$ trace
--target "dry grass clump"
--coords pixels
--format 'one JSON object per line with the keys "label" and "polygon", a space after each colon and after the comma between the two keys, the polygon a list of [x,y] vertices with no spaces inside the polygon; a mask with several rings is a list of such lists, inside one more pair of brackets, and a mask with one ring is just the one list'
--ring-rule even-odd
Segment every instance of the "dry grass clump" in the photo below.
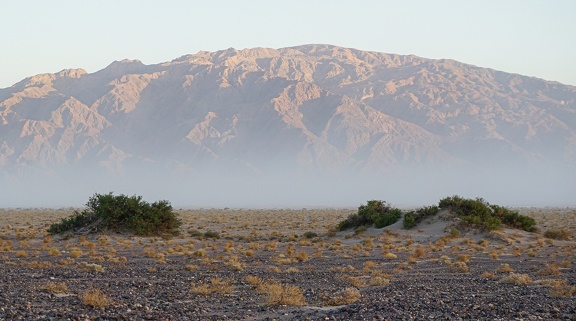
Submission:
{"label": "dry grass clump", "polygon": [[407,263],[412,264],[413,264],[417,263],[417,257],[411,254],[412,255],[409,255],[407,259]]}
{"label": "dry grass clump", "polygon": [[369,283],[370,286],[383,286],[387,285],[391,282],[390,278],[388,278],[381,276],[376,275],[371,277]]}
{"label": "dry grass clump", "polygon": [[324,301],[326,305],[335,306],[349,304],[353,303],[357,301],[361,298],[361,293],[357,288],[353,287],[347,287],[333,294],[326,296]]}
{"label": "dry grass clump", "polygon": [[199,249],[195,251],[191,254],[194,256],[197,257],[207,257],[207,253],[205,249]]}
{"label": "dry grass clump", "polygon": [[389,252],[387,252],[382,255],[386,258],[392,259],[396,259],[397,257],[397,255]]}
{"label": "dry grass clump", "polygon": [[371,261],[367,261],[363,263],[363,270],[365,271],[369,271],[378,266],[378,263]]}
{"label": "dry grass clump", "polygon": [[244,281],[249,284],[256,286],[263,282],[264,281],[260,278],[256,276],[251,275],[247,275],[247,276],[243,278]]}
{"label": "dry grass clump", "polygon": [[452,263],[452,260],[447,255],[443,255],[440,257],[440,261],[441,259],[445,264],[449,264],[448,265]]}
{"label": "dry grass clump", "polygon": [[309,260],[309,256],[307,252],[303,251],[296,254],[295,259],[300,262],[303,262]]}
{"label": "dry grass clump", "polygon": [[368,284],[367,279],[363,277],[346,276],[345,279],[354,287],[359,288],[366,287]]}
{"label": "dry grass clump", "polygon": [[426,249],[419,244],[418,245],[414,252],[414,256],[417,258],[420,258],[424,256],[426,252]]}
{"label": "dry grass clump", "polygon": [[53,247],[49,249],[48,254],[50,256],[57,256],[61,255],[61,253],[59,249],[55,247]]}
{"label": "dry grass clump", "polygon": [[91,262],[95,262],[100,263],[105,261],[106,259],[102,256],[93,256],[89,258],[90,263]]}
{"label": "dry grass clump", "polygon": [[457,261],[449,264],[449,268],[451,272],[456,273],[465,273],[469,272],[469,268],[466,263],[466,262]]}
{"label": "dry grass clump", "polygon": [[400,263],[395,266],[395,267],[392,271],[392,273],[396,274],[400,273],[405,270],[410,270],[413,268],[407,263]]}
{"label": "dry grass clump", "polygon": [[572,266],[572,262],[568,260],[565,260],[563,261],[558,264],[560,266],[558,267],[566,268],[570,268]]}
{"label": "dry grass clump", "polygon": [[156,253],[154,249],[151,247],[146,246],[143,250],[143,253],[150,258],[154,258],[156,257]]}
{"label": "dry grass clump", "polygon": [[124,256],[120,257],[113,257],[109,258],[109,261],[113,263],[121,264],[125,264],[127,262],[127,258]]}
{"label": "dry grass clump", "polygon": [[259,243],[251,243],[248,245],[248,249],[251,250],[259,250],[261,246],[261,244]]}
{"label": "dry grass clump", "polygon": [[298,273],[301,271],[297,268],[295,267],[291,267],[287,269],[283,272],[288,273]]}
{"label": "dry grass clump", "polygon": [[281,273],[282,271],[279,267],[275,266],[273,266],[266,269],[267,274],[268,273]]}
{"label": "dry grass clump", "polygon": [[552,264],[547,264],[544,268],[536,273],[538,275],[546,276],[551,275],[560,275],[563,273],[559,270],[559,266],[555,263],[550,263]]}
{"label": "dry grass clump", "polygon": [[481,276],[482,278],[495,279],[496,277],[496,275],[495,274],[491,272],[485,271]]}
{"label": "dry grass clump", "polygon": [[349,265],[348,266],[340,267],[335,267],[330,269],[330,271],[335,272],[343,273],[352,272],[356,271],[356,270],[353,266]]}
{"label": "dry grass clump", "polygon": [[12,241],[8,240],[4,241],[5,240],[0,240],[0,252],[10,252],[12,251],[12,247],[13,245]]}
{"label": "dry grass clump", "polygon": [[192,286],[192,292],[200,294],[213,294],[211,293],[227,294],[232,293],[234,289],[232,285],[233,283],[232,279],[222,278],[212,278],[209,283],[200,284]]}
{"label": "dry grass clump", "polygon": [[108,237],[106,236],[100,236],[97,241],[99,245],[103,246],[111,244],[110,243],[110,241]]}
{"label": "dry grass clump", "polygon": [[466,254],[462,254],[457,256],[456,261],[459,262],[468,263],[470,261],[471,257],[471,255]]}
{"label": "dry grass clump", "polygon": [[273,259],[273,261],[277,264],[284,265],[288,265],[292,263],[292,259],[289,258],[282,254],[279,255],[279,256]]}
{"label": "dry grass clump", "polygon": [[550,290],[550,295],[554,297],[570,297],[576,295],[576,286],[573,286],[569,285],[567,279],[562,279],[564,280],[553,280],[553,282],[549,282]]}
{"label": "dry grass clump", "polygon": [[195,271],[199,269],[199,266],[192,264],[187,264],[185,267],[186,270],[191,271]]}
{"label": "dry grass clump", "polygon": [[75,263],[75,260],[72,258],[65,258],[58,260],[57,264],[64,266],[71,265]]}
{"label": "dry grass clump", "polygon": [[107,297],[100,289],[91,288],[87,290],[81,295],[82,303],[86,305],[90,306],[94,308],[100,308],[108,306],[112,304],[112,300]]}
{"label": "dry grass clump", "polygon": [[18,250],[16,253],[16,257],[18,258],[23,257],[27,257],[28,255],[28,253],[26,251],[22,250]]}
{"label": "dry grass clump", "polygon": [[266,244],[265,249],[268,251],[275,251],[277,248],[278,242],[274,241],[271,241]]}
{"label": "dry grass clump", "polygon": [[506,276],[502,277],[500,281],[506,283],[518,285],[530,284],[532,281],[531,277],[527,274],[523,274],[511,272],[511,273]]}
{"label": "dry grass clump", "polygon": [[551,229],[544,232],[544,237],[551,239],[561,240],[565,240],[567,241],[571,239],[571,237],[570,232],[564,229]]}
{"label": "dry grass clump", "polygon": [[52,265],[52,263],[48,261],[41,262],[37,261],[32,261],[28,263],[28,266],[31,268],[39,268],[39,269],[51,267]]}
{"label": "dry grass clump", "polygon": [[91,263],[82,262],[78,264],[78,267],[85,270],[86,271],[100,272],[104,272],[105,270],[102,266],[97,264]]}
{"label": "dry grass clump", "polygon": [[49,281],[39,287],[40,290],[56,294],[66,293],[69,290],[64,282],[55,282]]}
{"label": "dry grass clump", "polygon": [[297,286],[286,284],[282,284],[276,281],[271,281],[267,282],[262,282],[258,285],[257,289],[258,291],[267,295],[267,303],[274,305],[280,305],[299,306],[307,304],[304,298],[303,292],[301,288]]}
{"label": "dry grass clump", "polygon": [[86,248],[89,249],[95,249],[97,245],[95,244],[97,243],[95,243],[87,240],[85,241],[81,241],[80,244]]}
{"label": "dry grass clump", "polygon": [[491,243],[488,240],[484,239],[483,239],[479,241],[478,244],[479,245],[483,247],[485,247],[489,245]]}
{"label": "dry grass clump", "polygon": [[232,256],[227,260],[225,264],[233,270],[237,272],[241,272],[246,266],[246,264],[242,263],[239,258],[238,256]]}
{"label": "dry grass clump", "polygon": [[514,272],[515,270],[513,268],[512,269],[508,263],[503,263],[505,264],[501,264],[496,270],[496,272]]}
{"label": "dry grass clump", "polygon": [[78,258],[82,256],[83,254],[82,250],[81,250],[78,248],[74,248],[70,250],[70,257],[74,258]]}
{"label": "dry grass clump", "polygon": [[489,257],[493,259],[493,260],[497,260],[499,259],[499,255],[496,249],[494,249],[489,253]]}

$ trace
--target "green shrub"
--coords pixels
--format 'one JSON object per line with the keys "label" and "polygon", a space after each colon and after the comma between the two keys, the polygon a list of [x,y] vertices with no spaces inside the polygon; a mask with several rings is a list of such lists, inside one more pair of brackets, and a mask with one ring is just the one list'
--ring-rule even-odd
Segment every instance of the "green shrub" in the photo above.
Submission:
{"label": "green shrub", "polygon": [[205,238],[209,238],[218,239],[220,238],[220,234],[217,232],[209,230],[210,231],[205,232],[204,235]]}
{"label": "green shrub", "polygon": [[527,216],[521,215],[518,212],[505,209],[504,215],[501,219],[504,224],[520,229],[531,232],[535,231],[537,229],[536,225],[536,221],[532,218]]}
{"label": "green shrub", "polygon": [[98,219],[91,213],[89,213],[74,211],[74,214],[68,218],[63,218],[60,223],[52,224],[49,228],[48,232],[51,234],[55,234],[62,233],[88,225],[92,223]]}
{"label": "green shrub", "polygon": [[409,229],[414,227],[424,220],[426,218],[437,214],[440,209],[436,206],[429,206],[427,207],[423,207],[414,211],[409,212],[404,215],[404,219],[403,224],[404,229]]}
{"label": "green shrub", "polygon": [[361,225],[363,226],[359,226],[354,229],[354,235],[356,235],[356,236],[361,234],[367,231],[368,229],[366,225]]}
{"label": "green shrub", "polygon": [[459,238],[460,236],[461,235],[459,230],[455,228],[452,228],[449,233],[449,237],[454,238]]}
{"label": "green shrub", "polygon": [[188,231],[190,237],[198,237],[200,238],[204,236],[204,233],[198,230],[192,229]]}
{"label": "green shrub", "polygon": [[402,213],[401,210],[395,208],[393,209],[392,209],[386,213],[378,216],[374,219],[374,226],[377,228],[382,228],[391,225],[395,223],[402,217]]}
{"label": "green shrub", "polygon": [[86,204],[87,208],[81,211],[75,211],[71,217],[62,219],[60,223],[52,224],[48,230],[49,234],[56,234],[75,231],[94,232],[101,230],[107,230],[115,232],[131,232],[139,236],[160,235],[178,235],[181,222],[173,211],[169,202],[163,200],[150,204],[142,200],[142,196],[134,196],[130,197],[123,195],[116,196],[111,193],[107,194],[95,194],[90,198]]}
{"label": "green shrub", "polygon": [[414,227],[415,225],[416,227],[416,221],[414,213],[414,211],[413,211],[406,213],[404,216],[403,225],[404,229],[409,229]]}
{"label": "green shrub", "polygon": [[455,196],[445,198],[440,200],[439,203],[439,208],[460,208],[462,203],[464,199],[457,195],[453,195]]}
{"label": "green shrub", "polygon": [[515,228],[522,229],[531,232],[536,231],[536,221],[532,218],[522,215],[517,212],[501,206],[495,205],[491,205],[481,198],[471,199],[465,199],[456,195],[457,196],[447,197],[439,201],[439,208],[448,208],[457,214],[465,222],[477,228],[484,230],[495,230],[500,228],[502,224]]}
{"label": "green shrub", "polygon": [[371,200],[365,205],[360,206],[357,213],[351,215],[343,221],[338,224],[338,229],[342,231],[351,228],[355,228],[361,226],[371,226],[373,225],[378,228],[386,227],[397,222],[402,217],[402,213],[398,208],[393,208],[386,202],[378,200]]}
{"label": "green shrub", "polygon": [[303,237],[307,239],[312,239],[318,237],[318,234],[314,232],[310,231],[303,233]]}

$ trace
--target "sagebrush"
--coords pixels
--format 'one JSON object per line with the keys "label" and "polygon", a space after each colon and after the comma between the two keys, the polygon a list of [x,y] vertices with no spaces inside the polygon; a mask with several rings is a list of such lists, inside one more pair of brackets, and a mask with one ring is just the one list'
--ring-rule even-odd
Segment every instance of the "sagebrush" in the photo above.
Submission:
{"label": "sagebrush", "polygon": [[361,205],[358,209],[357,213],[351,215],[343,221],[339,222],[338,229],[342,231],[351,228],[363,226],[371,226],[373,225],[377,228],[382,228],[394,224],[401,218],[402,214],[401,210],[392,207],[391,205],[384,201],[378,200],[371,200],[365,205]]}
{"label": "sagebrush", "polygon": [[107,194],[95,194],[90,198],[86,204],[87,208],[81,211],[75,211],[71,217],[65,218],[59,223],[52,224],[47,231],[51,234],[56,234],[68,232],[75,232],[82,231],[86,233],[95,232],[102,230],[106,230],[114,232],[131,232],[138,236],[163,235],[178,235],[181,223],[169,202],[164,200],[158,201],[151,204],[142,200],[142,196],[133,196],[129,197],[122,194],[117,196],[112,193]]}
{"label": "sagebrush", "polygon": [[409,212],[404,215],[403,226],[406,230],[416,226],[426,218],[430,216],[434,216],[438,213],[439,209],[437,206],[430,206],[424,207],[418,209],[414,211]]}
{"label": "sagebrush", "polygon": [[465,222],[473,226],[482,230],[496,230],[500,228],[502,224],[515,228],[522,229],[531,232],[536,231],[536,222],[533,218],[519,214],[518,212],[501,206],[490,204],[482,198],[470,199],[466,199],[456,195],[451,197],[447,197],[439,201],[439,207],[443,209],[447,208],[454,212]]}

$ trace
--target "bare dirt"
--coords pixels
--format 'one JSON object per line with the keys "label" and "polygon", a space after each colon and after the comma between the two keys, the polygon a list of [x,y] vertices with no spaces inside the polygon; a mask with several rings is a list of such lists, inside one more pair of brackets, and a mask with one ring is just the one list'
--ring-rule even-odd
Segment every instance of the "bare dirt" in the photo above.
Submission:
{"label": "bare dirt", "polygon": [[[37,210],[21,209],[0,211],[0,320],[418,320],[429,319],[452,320],[576,320],[576,264],[576,243],[573,238],[576,228],[576,210],[551,209],[521,209],[538,220],[541,230],[538,234],[508,229],[489,234],[462,230],[458,236],[447,220],[431,220],[410,231],[403,230],[400,223],[385,229],[372,229],[359,233],[352,231],[333,233],[330,229],[355,210],[346,209],[304,210],[180,210],[180,215],[184,222],[181,235],[171,239],[134,237],[129,235],[105,234],[86,236],[47,236],[47,225],[71,214],[72,210]],[[563,228],[573,236],[568,240],[555,240],[543,237],[543,231]],[[264,290],[271,284],[294,287],[297,291],[276,293]],[[100,290],[94,302],[87,297],[88,290]],[[202,238],[207,231],[217,232],[221,238]],[[214,286],[220,278],[228,283],[227,289]],[[292,303],[287,299],[301,297],[300,303]]]}

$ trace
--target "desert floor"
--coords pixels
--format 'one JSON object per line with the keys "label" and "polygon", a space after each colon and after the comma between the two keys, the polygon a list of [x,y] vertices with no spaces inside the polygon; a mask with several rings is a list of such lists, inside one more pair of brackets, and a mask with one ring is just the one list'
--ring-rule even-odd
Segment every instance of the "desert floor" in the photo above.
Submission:
{"label": "desert floor", "polygon": [[[114,234],[49,236],[46,231],[49,225],[73,213],[73,209],[0,209],[0,320],[416,320],[429,319],[454,320],[576,320],[576,210],[564,208],[522,208],[519,212],[536,218],[541,231],[534,233],[506,229],[490,233],[452,229],[450,220],[434,217],[412,230],[403,230],[400,222],[387,228],[358,231],[334,232],[335,224],[357,210],[350,209],[254,210],[212,209],[202,210],[177,210],[183,222],[180,236],[169,239]],[[568,239],[555,239],[544,236],[546,231],[562,231]]]}

